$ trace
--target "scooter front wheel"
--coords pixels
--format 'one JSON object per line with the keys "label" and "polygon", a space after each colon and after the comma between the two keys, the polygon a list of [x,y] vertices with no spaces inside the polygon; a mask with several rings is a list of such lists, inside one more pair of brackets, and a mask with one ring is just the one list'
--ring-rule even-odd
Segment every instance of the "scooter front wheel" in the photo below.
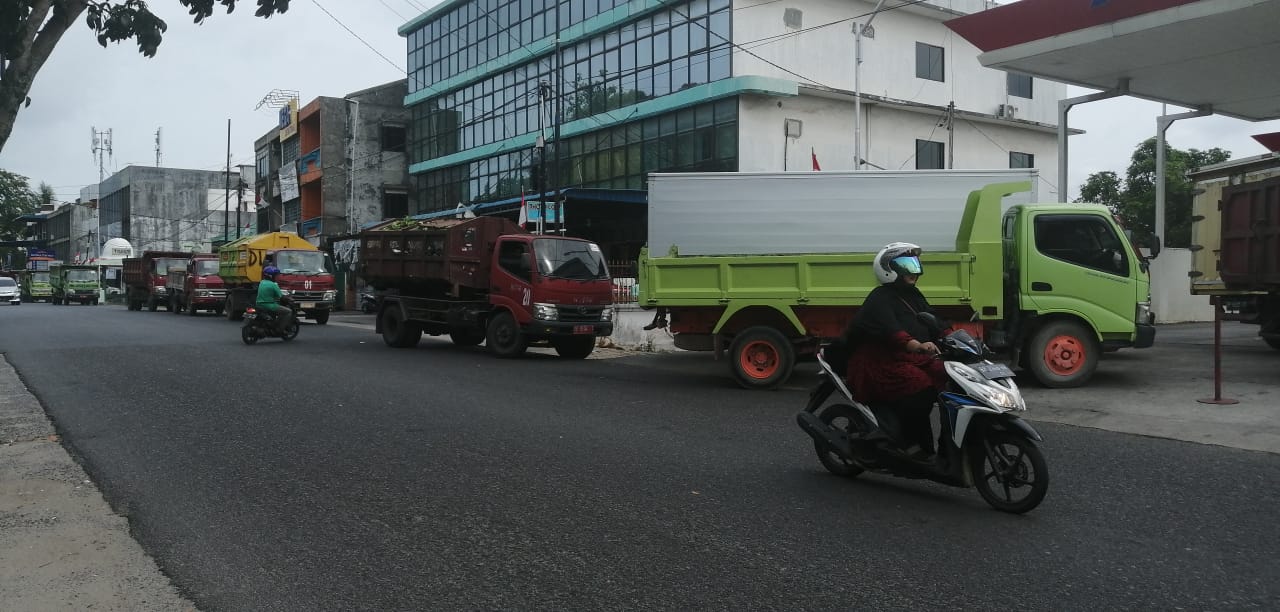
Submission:
{"label": "scooter front wheel", "polygon": [[[834,404],[824,408],[818,416],[819,420],[826,425],[842,431],[852,437],[865,433],[862,429],[862,418],[860,412],[853,406],[846,404]],[[864,472],[863,468],[827,448],[825,444],[815,440],[815,450],[821,463],[830,472],[838,476],[853,478]]]}
{"label": "scooter front wheel", "polygon": [[985,501],[994,508],[1001,511],[1018,514],[1027,512],[1037,507],[1045,497],[1049,484],[1049,475],[1046,462],[1042,452],[1033,440],[1019,434],[1005,431],[989,430],[981,443],[981,447],[971,454],[971,465],[976,487]]}

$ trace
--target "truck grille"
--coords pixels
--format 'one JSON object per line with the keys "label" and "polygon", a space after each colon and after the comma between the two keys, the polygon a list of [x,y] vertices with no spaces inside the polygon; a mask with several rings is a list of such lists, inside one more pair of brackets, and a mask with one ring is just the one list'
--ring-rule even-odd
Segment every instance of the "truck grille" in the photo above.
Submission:
{"label": "truck grille", "polygon": [[601,320],[601,314],[603,310],[603,306],[563,306],[558,306],[558,315],[560,321],[571,322],[597,322]]}
{"label": "truck grille", "polygon": [[318,301],[323,300],[324,298],[325,291],[294,291],[291,295],[295,300]]}

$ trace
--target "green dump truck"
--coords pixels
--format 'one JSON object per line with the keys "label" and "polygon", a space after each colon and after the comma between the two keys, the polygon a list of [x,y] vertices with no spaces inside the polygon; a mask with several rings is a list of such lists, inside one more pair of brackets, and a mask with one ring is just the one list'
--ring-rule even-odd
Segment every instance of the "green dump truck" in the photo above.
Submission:
{"label": "green dump truck", "polygon": [[96,265],[58,265],[50,267],[50,278],[52,290],[52,303],[56,305],[69,304],[73,302],[97,305],[99,301],[99,294],[100,286],[98,269]]}
{"label": "green dump truck", "polygon": [[[853,172],[837,177],[801,172],[817,187],[834,193],[867,194],[866,210],[859,210],[858,195],[849,195],[847,219],[804,218],[791,223],[771,222],[756,236],[744,220],[730,231],[745,252],[790,236],[796,245],[859,244],[856,227],[832,230],[832,225],[862,223],[871,227],[877,245],[898,240],[923,243],[925,272],[918,284],[933,306],[1051,387],[1077,387],[1089,381],[1103,351],[1149,347],[1154,342],[1147,265],[1104,206],[1076,204],[1007,204],[1005,198],[1031,190],[1032,182],[996,183],[954,198],[954,209],[964,211],[953,226],[954,243],[950,249],[931,248],[927,240],[912,239],[940,215],[912,212],[921,196],[892,201],[893,182]],[[877,282],[870,266],[876,251],[870,246],[851,252],[685,255],[681,245],[668,245],[666,254],[642,250],[638,263],[639,303],[646,308],[666,308],[677,348],[728,353],[728,365],[737,382],[745,388],[774,388],[788,379],[799,355],[813,352],[823,341],[837,337]],[[779,187],[762,183],[771,178],[749,175],[734,178],[707,174],[650,176],[650,245],[668,233],[652,229],[672,210],[684,210],[712,200],[739,199],[731,203],[746,215],[754,208],[748,201]],[[706,228],[688,213],[675,224],[686,237],[706,235],[713,242],[717,219],[704,213]],[[791,196],[774,204],[803,209],[804,179],[785,188]],[[900,183],[916,190],[929,188],[931,175],[903,175]],[[804,226],[812,227],[815,238],[806,242]],[[822,232],[832,233],[833,242],[820,238]]]}
{"label": "green dump truck", "polygon": [[52,286],[50,282],[50,274],[48,270],[22,270],[20,280],[23,301],[30,302],[51,301],[52,293]]}

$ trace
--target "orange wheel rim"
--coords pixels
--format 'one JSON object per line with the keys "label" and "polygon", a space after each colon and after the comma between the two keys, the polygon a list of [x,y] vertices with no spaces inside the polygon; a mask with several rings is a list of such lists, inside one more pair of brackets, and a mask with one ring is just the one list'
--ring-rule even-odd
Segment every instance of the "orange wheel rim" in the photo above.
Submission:
{"label": "orange wheel rim", "polygon": [[1050,339],[1045,348],[1043,357],[1044,362],[1051,372],[1057,375],[1066,376],[1072,375],[1080,371],[1086,362],[1087,356],[1084,344],[1079,338],[1068,335],[1059,335]]}
{"label": "orange wheel rim", "polygon": [[772,343],[765,341],[752,341],[744,348],[740,355],[740,366],[742,371],[751,378],[761,380],[766,379],[774,375],[780,367],[780,357],[777,349]]}

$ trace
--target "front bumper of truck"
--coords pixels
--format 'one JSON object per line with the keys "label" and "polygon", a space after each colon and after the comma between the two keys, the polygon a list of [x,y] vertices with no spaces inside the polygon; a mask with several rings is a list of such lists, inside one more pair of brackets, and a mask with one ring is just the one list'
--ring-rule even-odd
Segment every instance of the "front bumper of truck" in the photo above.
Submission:
{"label": "front bumper of truck", "polygon": [[524,326],[522,330],[526,335],[533,337],[567,336],[576,335],[591,335],[599,337],[612,336],[613,326],[613,321],[575,322],[541,321],[535,320]]}

